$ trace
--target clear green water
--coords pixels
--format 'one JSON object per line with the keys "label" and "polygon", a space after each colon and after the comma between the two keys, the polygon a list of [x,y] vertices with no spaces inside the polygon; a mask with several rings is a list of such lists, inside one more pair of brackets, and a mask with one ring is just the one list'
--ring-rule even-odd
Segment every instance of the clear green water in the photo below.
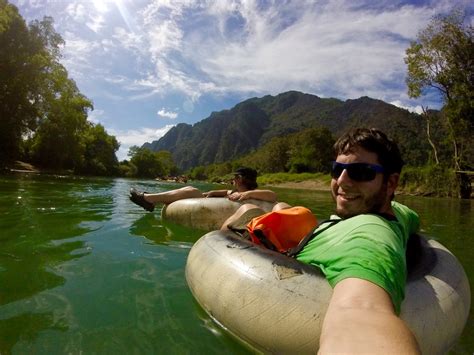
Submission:
{"label": "clear green water", "polygon": [[[202,312],[194,301],[187,287],[184,276],[184,267],[189,249],[203,233],[162,222],[159,209],[154,213],[148,213],[128,201],[128,189],[133,186],[149,191],[168,190],[182,185],[162,184],[151,181],[116,179],[92,179],[51,176],[20,175],[16,176],[0,176],[0,354],[66,354],[123,354],[151,354],[155,353],[186,354],[249,354],[249,350],[218,327]],[[470,257],[474,249],[474,201],[405,197],[397,199],[417,210],[422,218],[423,230],[446,245],[460,260],[470,278],[473,290],[474,264]],[[321,218],[326,218],[333,208],[328,192],[277,189],[281,200],[310,207]],[[452,352],[458,354],[472,354],[474,350],[474,316],[472,311],[463,336]],[[206,190],[210,185],[195,185]]]}

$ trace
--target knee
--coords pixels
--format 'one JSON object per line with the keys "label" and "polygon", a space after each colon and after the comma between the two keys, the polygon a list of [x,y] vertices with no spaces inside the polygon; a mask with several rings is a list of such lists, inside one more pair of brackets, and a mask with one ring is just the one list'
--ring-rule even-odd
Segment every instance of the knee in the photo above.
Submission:
{"label": "knee", "polygon": [[273,206],[272,211],[279,211],[279,210],[291,208],[292,206],[284,202],[280,202],[274,205],[276,206]]}
{"label": "knee", "polygon": [[186,186],[181,188],[178,190],[189,192],[200,192],[197,188],[190,186]]}
{"label": "knee", "polygon": [[[232,225],[232,228],[237,230],[241,229],[245,229],[246,224],[254,217],[258,215],[262,215],[266,212],[254,204],[244,204],[238,208],[235,213],[234,213],[224,221],[223,225],[221,226],[221,230],[228,230],[230,225]],[[251,211],[250,216],[246,216],[246,212]]]}
{"label": "knee", "polygon": [[246,203],[239,207],[234,214],[236,215],[240,215],[244,213],[249,210],[253,209],[257,209],[261,208],[255,205],[250,203]]}

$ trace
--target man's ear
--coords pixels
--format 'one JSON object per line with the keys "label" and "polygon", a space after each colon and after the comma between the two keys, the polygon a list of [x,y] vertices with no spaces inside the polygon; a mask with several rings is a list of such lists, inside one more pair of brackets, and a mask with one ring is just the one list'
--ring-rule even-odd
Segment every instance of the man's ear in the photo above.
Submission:
{"label": "man's ear", "polygon": [[397,189],[400,177],[400,174],[398,173],[393,173],[389,175],[387,181],[387,194],[390,196],[394,194],[396,189]]}

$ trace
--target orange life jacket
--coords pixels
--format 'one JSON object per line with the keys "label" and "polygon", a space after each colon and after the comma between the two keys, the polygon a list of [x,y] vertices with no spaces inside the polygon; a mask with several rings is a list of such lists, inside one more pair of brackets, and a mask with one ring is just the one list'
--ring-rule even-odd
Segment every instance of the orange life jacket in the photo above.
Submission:
{"label": "orange life jacket", "polygon": [[270,249],[278,251],[282,253],[286,253],[292,248],[296,247],[317,225],[317,219],[309,209],[299,206],[286,209],[270,212],[258,217],[252,219],[247,225],[247,229],[253,242],[257,244],[261,244]]}

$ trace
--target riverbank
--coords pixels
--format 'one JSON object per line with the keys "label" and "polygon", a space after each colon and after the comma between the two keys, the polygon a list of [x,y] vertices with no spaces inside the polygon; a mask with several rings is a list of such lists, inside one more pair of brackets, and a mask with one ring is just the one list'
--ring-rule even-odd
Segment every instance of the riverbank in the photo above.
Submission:
{"label": "riverbank", "polygon": [[11,172],[28,173],[38,173],[42,172],[39,169],[28,163],[20,161],[15,161],[12,165],[8,166],[4,169]]}
{"label": "riverbank", "polygon": [[305,180],[307,181],[291,182],[287,182],[268,184],[265,186],[272,187],[280,188],[297,189],[317,190],[324,191],[328,191],[330,190],[330,186],[327,182],[315,180]]}
{"label": "riverbank", "polygon": [[[454,172],[444,169],[429,167],[408,167],[402,174],[397,192],[400,195],[419,196],[458,197],[458,189]],[[274,173],[272,174],[264,174],[258,178],[259,184],[270,188],[283,188],[288,189],[330,191],[330,184],[331,178],[329,174],[315,173],[303,173],[299,174],[285,173]],[[39,168],[29,163],[20,161],[16,161],[9,166],[5,168],[5,172],[14,173],[53,174],[66,175],[73,175],[73,171],[51,171]],[[471,187],[470,199],[474,198],[474,189]]]}
{"label": "riverbank", "polygon": [[[265,186],[271,188],[299,189],[313,190],[318,191],[330,191],[330,182],[323,180],[307,180],[303,181],[295,181],[272,183],[266,183]],[[421,187],[413,188],[413,186],[406,188],[399,186],[396,193],[397,195],[414,196],[433,197],[438,195],[436,191],[430,190],[425,190]],[[472,200],[474,197],[474,191],[471,195]],[[441,197],[446,197],[443,193]]]}
{"label": "riverbank", "polygon": [[30,163],[21,161],[16,161],[3,168],[4,171],[8,173],[24,173],[37,174],[60,175],[74,175],[73,170],[60,170],[44,169],[36,166]]}

